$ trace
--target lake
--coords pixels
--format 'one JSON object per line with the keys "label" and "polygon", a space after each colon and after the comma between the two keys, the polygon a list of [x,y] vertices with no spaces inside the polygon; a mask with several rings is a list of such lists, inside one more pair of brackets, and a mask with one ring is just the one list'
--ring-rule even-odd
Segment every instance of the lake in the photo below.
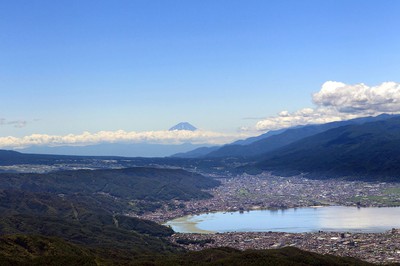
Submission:
{"label": "lake", "polygon": [[400,228],[400,207],[384,207],[380,208],[376,207],[362,208],[338,206],[330,206],[326,207],[317,207],[299,208],[279,210],[254,210],[242,212],[217,212],[205,214],[185,216],[169,221],[164,225],[170,225],[175,232],[187,233],[244,232],[264,232],[268,231],[297,233],[306,232],[326,231],[349,232],[383,232],[395,228]]}

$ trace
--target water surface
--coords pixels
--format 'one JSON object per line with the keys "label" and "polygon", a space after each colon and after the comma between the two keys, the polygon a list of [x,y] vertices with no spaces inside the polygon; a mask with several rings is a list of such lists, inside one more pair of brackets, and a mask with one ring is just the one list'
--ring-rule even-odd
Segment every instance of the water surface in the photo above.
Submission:
{"label": "water surface", "polygon": [[289,232],[293,233],[323,231],[352,232],[383,232],[393,228],[400,228],[400,207],[391,207],[380,208],[374,207],[366,208],[362,208],[338,206],[330,206],[328,207],[318,207],[300,208],[280,210],[253,210],[246,212],[219,212],[181,217],[168,222],[165,224],[171,226],[174,231],[185,233],[238,232],[263,232],[267,231],[280,232]]}

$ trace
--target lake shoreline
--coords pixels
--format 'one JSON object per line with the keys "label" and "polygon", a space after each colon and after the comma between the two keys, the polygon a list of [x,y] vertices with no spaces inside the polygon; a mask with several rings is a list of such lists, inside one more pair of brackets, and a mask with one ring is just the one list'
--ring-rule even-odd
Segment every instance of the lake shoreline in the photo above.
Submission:
{"label": "lake shoreline", "polygon": [[372,233],[379,233],[384,232],[392,228],[400,228],[400,207],[377,207],[361,208],[345,206],[313,206],[309,207],[284,209],[276,210],[252,210],[244,212],[210,212],[197,215],[189,215],[170,220],[163,224],[171,227],[175,232],[184,233],[216,233],[239,232],[266,232],[270,231],[275,232],[300,233],[323,231],[335,232]]}
{"label": "lake shoreline", "polygon": [[156,210],[142,214],[129,213],[126,215],[154,221],[161,224],[173,219],[189,215],[195,215],[205,213],[224,211],[226,212],[241,211],[245,212],[252,209],[273,210],[319,206],[333,206],[372,207],[396,207],[400,206],[400,183],[369,182],[357,181],[329,180],[314,180],[306,179],[300,176],[292,177],[280,177],[272,175],[269,173],[263,173],[256,176],[242,175],[236,177],[226,178],[216,178],[221,182],[220,186],[206,191],[213,196],[207,199],[186,201],[180,200],[174,200]]}

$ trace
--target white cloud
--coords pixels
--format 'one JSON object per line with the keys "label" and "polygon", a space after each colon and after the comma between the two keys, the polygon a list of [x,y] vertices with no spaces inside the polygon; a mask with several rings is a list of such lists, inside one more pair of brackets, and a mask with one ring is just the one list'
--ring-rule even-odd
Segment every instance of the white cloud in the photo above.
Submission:
{"label": "white cloud", "polygon": [[393,82],[385,82],[377,86],[370,87],[362,83],[353,85],[344,84],[340,82],[328,81],[323,84],[321,90],[313,95],[312,100],[316,106],[313,108],[305,108],[291,113],[287,111],[280,112],[277,116],[269,117],[256,123],[256,130],[266,131],[290,127],[298,125],[327,123],[328,122],[344,120],[367,116],[373,116],[385,113],[400,113],[400,84]]}
{"label": "white cloud", "polygon": [[184,130],[178,131],[160,131],[134,132],[129,132],[122,130],[116,131],[101,131],[96,133],[84,132],[81,134],[57,135],[35,134],[19,138],[10,136],[6,137],[0,137],[0,148],[19,148],[28,147],[34,145],[45,146],[53,146],[70,145],[81,146],[102,143],[113,143],[117,142],[130,143],[140,143],[175,144],[180,144],[188,142],[195,144],[225,144],[233,141],[239,138],[247,137],[247,135],[242,134],[229,134],[207,131],[198,130],[194,131],[188,131]]}
{"label": "white cloud", "polygon": [[347,85],[343,83],[328,81],[323,85],[321,90],[313,95],[313,100],[317,105],[329,107],[337,109],[340,112],[348,113],[367,112],[371,113],[384,112],[400,112],[400,84],[393,82],[386,82],[374,87],[370,87],[362,83],[354,85]]}

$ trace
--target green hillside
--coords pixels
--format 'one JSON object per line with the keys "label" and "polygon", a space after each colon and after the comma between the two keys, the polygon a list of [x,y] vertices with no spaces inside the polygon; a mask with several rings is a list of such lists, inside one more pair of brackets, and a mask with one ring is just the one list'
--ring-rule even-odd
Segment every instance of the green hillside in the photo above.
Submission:
{"label": "green hillside", "polygon": [[33,192],[45,192],[57,194],[65,194],[70,195],[79,193],[87,195],[98,194],[109,195],[113,197],[128,199],[151,200],[164,200],[179,199],[183,200],[207,198],[211,195],[201,190],[219,185],[219,182],[211,178],[178,169],[164,169],[140,167],[135,168],[96,170],[83,170],[54,172],[45,174],[14,174],[6,173],[0,174],[0,189],[15,189]]}
{"label": "green hillside", "polygon": [[143,220],[136,218],[115,214],[86,203],[47,193],[48,194],[7,190],[9,191],[0,191],[0,209],[2,214],[0,218],[0,235],[11,235],[20,234],[39,235],[63,239],[72,243],[79,244],[94,248],[126,250],[130,255],[135,254],[158,253],[162,254],[166,253],[175,252],[179,249],[163,238],[170,235],[174,232],[170,228],[162,226],[154,222]]}
{"label": "green hillside", "polygon": [[164,254],[181,250],[169,242],[164,238],[174,233],[171,229],[150,221],[120,215],[131,209],[133,203],[140,199],[143,206],[133,206],[140,209],[152,207],[155,202],[167,202],[173,199],[179,199],[186,200],[211,197],[208,193],[203,192],[202,189],[213,187],[220,183],[211,178],[177,169],[138,168],[99,170],[84,170],[55,172],[44,174],[12,174],[8,173],[0,174],[0,235],[21,234],[30,234],[57,237],[74,243],[96,248],[125,250],[129,255],[153,253]]}
{"label": "green hillside", "polygon": [[25,265],[109,265],[223,265],[303,265],[328,265],[332,266],[337,265],[356,265],[365,266],[371,264],[352,258],[344,258],[328,255],[322,255],[310,252],[302,251],[296,248],[285,248],[273,250],[267,250],[257,251],[253,250],[241,251],[230,248],[224,248],[210,249],[197,252],[190,252],[178,255],[162,255],[157,254],[129,257],[126,253],[114,251],[113,255],[109,252],[104,253],[100,250],[87,248],[80,245],[72,244],[58,238],[52,237],[32,236],[17,235],[13,236],[0,237],[0,264],[4,266]]}

